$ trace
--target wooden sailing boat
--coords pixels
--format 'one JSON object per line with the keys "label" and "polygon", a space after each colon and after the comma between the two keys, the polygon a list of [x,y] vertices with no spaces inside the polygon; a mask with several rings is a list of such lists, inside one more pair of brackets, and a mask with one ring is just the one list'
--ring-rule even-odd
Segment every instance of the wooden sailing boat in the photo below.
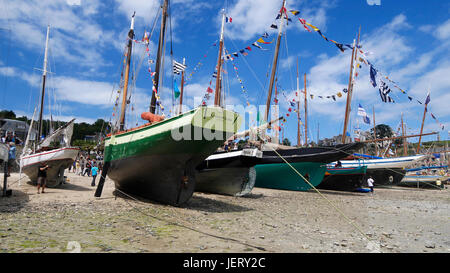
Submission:
{"label": "wooden sailing boat", "polygon": [[[26,146],[24,148],[25,150],[20,159],[20,168],[29,178],[33,182],[37,181],[38,168],[42,164],[46,164],[50,167],[47,171],[47,187],[55,187],[64,181],[64,170],[73,164],[79,152],[79,148],[70,147],[70,143],[73,131],[74,119],[71,120],[71,121],[56,130],[50,135],[31,149]],[[47,31],[45,49],[42,82],[40,109],[38,125],[38,138],[43,134],[43,116],[45,93],[45,88],[47,72],[47,62],[49,35],[50,27],[48,26]],[[55,141],[61,145],[61,148],[52,148],[51,144]],[[32,126],[28,129],[32,131]]]}
{"label": "wooden sailing boat", "polygon": [[[364,144],[356,143],[343,144],[331,147],[309,147],[299,148],[267,143],[262,145],[263,155],[261,163],[255,166],[256,172],[256,187],[260,187],[303,191],[308,190],[312,187],[297,175],[284,160],[288,161],[291,165],[307,179],[313,186],[317,186],[322,181],[326,169],[325,164],[341,159],[352,153],[352,152],[361,148]],[[285,15],[285,0],[284,0],[281,9],[281,22],[278,28],[278,34],[273,62],[271,72],[268,95],[266,103],[265,121],[268,121],[272,93],[275,75],[277,68],[279,48],[283,30],[284,20],[287,19]],[[307,119],[305,118],[305,144],[307,144]],[[306,108],[306,74],[305,76],[305,117],[307,111]]]}
{"label": "wooden sailing boat", "polygon": [[[152,200],[173,205],[180,205],[191,199],[195,186],[195,167],[217,149],[225,140],[236,132],[241,124],[241,118],[237,113],[225,110],[219,106],[209,107],[199,107],[173,117],[166,119],[155,114],[159,79],[160,75],[162,59],[168,4],[168,0],[165,0],[162,9],[162,16],[157,58],[156,63],[154,86],[150,106],[150,112],[143,113],[142,117],[148,116],[150,122],[140,127],[125,130],[126,95],[134,29],[134,14],[132,18],[129,34],[128,49],[123,97],[120,119],[120,130],[108,135],[105,141],[105,149],[104,156],[105,166],[102,174],[102,178],[107,174],[114,182],[116,188],[122,191],[136,194]],[[95,196],[100,197],[103,186],[104,178],[99,183]]]}
{"label": "wooden sailing boat", "polygon": [[[256,148],[248,148],[248,149],[217,151],[204,160],[201,164],[197,166],[197,182],[195,190],[200,192],[204,192],[237,196],[242,196],[250,193],[254,186],[256,176],[254,167],[259,161],[263,154]],[[222,54],[224,39],[224,27],[226,15],[224,10],[222,10],[222,21],[219,46],[219,57],[217,65],[216,91],[215,96],[215,105],[221,105],[221,87],[220,83],[221,79],[222,63]],[[227,148],[235,138],[235,135],[225,142]]]}

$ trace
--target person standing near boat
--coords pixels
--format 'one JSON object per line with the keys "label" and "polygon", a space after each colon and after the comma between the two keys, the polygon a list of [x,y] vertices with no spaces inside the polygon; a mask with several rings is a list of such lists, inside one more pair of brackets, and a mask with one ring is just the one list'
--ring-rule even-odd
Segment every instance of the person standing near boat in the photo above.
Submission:
{"label": "person standing near boat", "polygon": [[370,188],[370,191],[373,196],[374,181],[372,177],[373,176],[369,176],[369,178],[367,180],[368,187]]}
{"label": "person standing near boat", "polygon": [[42,162],[38,170],[37,189],[38,192],[37,193],[39,194],[40,187],[42,187],[42,193],[45,193],[46,180],[47,176],[47,169],[50,168],[46,163]]}
{"label": "person standing near boat", "polygon": [[92,168],[91,169],[91,173],[93,180],[92,178],[91,186],[95,186],[95,181],[99,170],[97,166],[97,164],[94,164]]}
{"label": "person standing near boat", "polygon": [[9,177],[11,172],[11,168],[16,159],[16,149],[14,141],[9,143],[8,161],[8,172],[7,176]]}

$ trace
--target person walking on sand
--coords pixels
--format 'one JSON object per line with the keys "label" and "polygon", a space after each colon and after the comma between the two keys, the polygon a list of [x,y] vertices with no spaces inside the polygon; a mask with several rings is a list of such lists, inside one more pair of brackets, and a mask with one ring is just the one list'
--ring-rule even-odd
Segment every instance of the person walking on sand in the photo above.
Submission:
{"label": "person walking on sand", "polygon": [[42,187],[42,193],[45,193],[46,180],[47,174],[47,169],[50,168],[46,163],[43,162],[42,161],[38,170],[37,189],[37,193],[39,194],[40,187]]}
{"label": "person walking on sand", "polygon": [[11,176],[10,175],[12,166],[16,159],[16,149],[14,141],[9,143],[8,161],[8,170],[7,177]]}
{"label": "person walking on sand", "polygon": [[80,164],[78,159],[76,160],[75,161],[75,168],[74,172],[77,176],[79,174]]}
{"label": "person walking on sand", "polygon": [[98,165],[94,165],[91,169],[91,173],[93,180],[92,178],[91,186],[95,186],[95,181],[99,170],[97,166]]}
{"label": "person walking on sand", "polygon": [[372,177],[370,175],[369,178],[367,180],[368,187],[370,188],[370,191],[373,196],[374,181]]}

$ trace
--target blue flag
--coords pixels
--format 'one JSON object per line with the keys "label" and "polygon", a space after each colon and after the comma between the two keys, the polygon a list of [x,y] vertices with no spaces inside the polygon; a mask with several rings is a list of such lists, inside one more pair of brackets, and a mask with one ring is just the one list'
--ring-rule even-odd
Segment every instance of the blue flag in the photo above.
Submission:
{"label": "blue flag", "polygon": [[181,92],[180,91],[177,85],[176,80],[174,82],[174,95],[176,100],[180,95]]}
{"label": "blue flag", "polygon": [[374,88],[375,87],[377,86],[375,77],[377,73],[377,72],[373,67],[371,64],[370,68],[370,72],[371,82]]}

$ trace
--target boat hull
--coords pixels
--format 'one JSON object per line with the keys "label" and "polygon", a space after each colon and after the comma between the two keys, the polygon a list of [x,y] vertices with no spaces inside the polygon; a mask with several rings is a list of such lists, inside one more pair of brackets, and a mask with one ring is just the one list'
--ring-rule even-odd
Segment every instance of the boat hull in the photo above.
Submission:
{"label": "boat hull", "polygon": [[415,186],[419,187],[419,186],[436,188],[436,187],[440,188],[444,188],[444,184],[447,180],[448,179],[444,176],[436,175],[405,175],[405,176],[398,185],[403,186]]}
{"label": "boat hull", "polygon": [[[241,117],[235,113],[216,107],[200,107],[176,117],[133,131],[111,136],[105,142],[105,162],[109,162],[108,176],[113,180],[117,189],[134,194],[159,202],[174,205],[180,205],[190,200],[195,188],[195,167],[216,150],[229,137],[239,129],[241,121]],[[205,134],[208,130],[213,133],[214,137]]]}
{"label": "boat hull", "polygon": [[210,156],[197,167],[196,180],[196,187],[194,191],[236,196],[243,196],[250,193],[254,186],[255,185],[256,173],[254,166],[261,161],[262,152],[255,148],[256,149],[246,149],[228,152],[217,152]]}
{"label": "boat hull", "polygon": [[[299,191],[307,191],[312,187],[301,177],[286,163],[280,163],[278,164],[261,164],[255,166],[256,174],[256,178],[255,187],[259,187],[277,189]],[[304,177],[315,187],[320,184],[323,179],[326,169],[326,165],[319,162],[295,162],[290,164]]]}
{"label": "boat hull", "polygon": [[50,167],[47,171],[47,176],[46,187],[56,187],[64,181],[64,170],[72,165],[77,156],[79,152],[79,148],[60,148],[62,149],[57,149],[29,155],[21,157],[20,164],[23,173],[25,173],[34,184],[37,180],[38,168],[42,162],[46,164]]}
{"label": "boat hull", "polygon": [[374,186],[383,185],[393,185],[398,184],[402,180],[406,173],[405,168],[413,163],[422,159],[427,156],[421,155],[417,155],[415,156],[400,157],[392,158],[370,159],[346,160],[341,160],[342,166],[345,167],[350,167],[367,166],[367,171],[364,180],[367,180],[370,175],[375,181]]}
{"label": "boat hull", "polygon": [[337,190],[353,191],[362,186],[366,172],[368,166],[363,166],[359,167],[339,168],[327,168],[324,178],[318,186],[318,188],[324,189]]}
{"label": "boat hull", "polygon": [[256,172],[254,167],[234,167],[228,168],[209,169],[205,169],[197,172],[196,179],[196,187],[194,191],[236,196],[243,196],[249,194],[255,186],[256,176]]}

